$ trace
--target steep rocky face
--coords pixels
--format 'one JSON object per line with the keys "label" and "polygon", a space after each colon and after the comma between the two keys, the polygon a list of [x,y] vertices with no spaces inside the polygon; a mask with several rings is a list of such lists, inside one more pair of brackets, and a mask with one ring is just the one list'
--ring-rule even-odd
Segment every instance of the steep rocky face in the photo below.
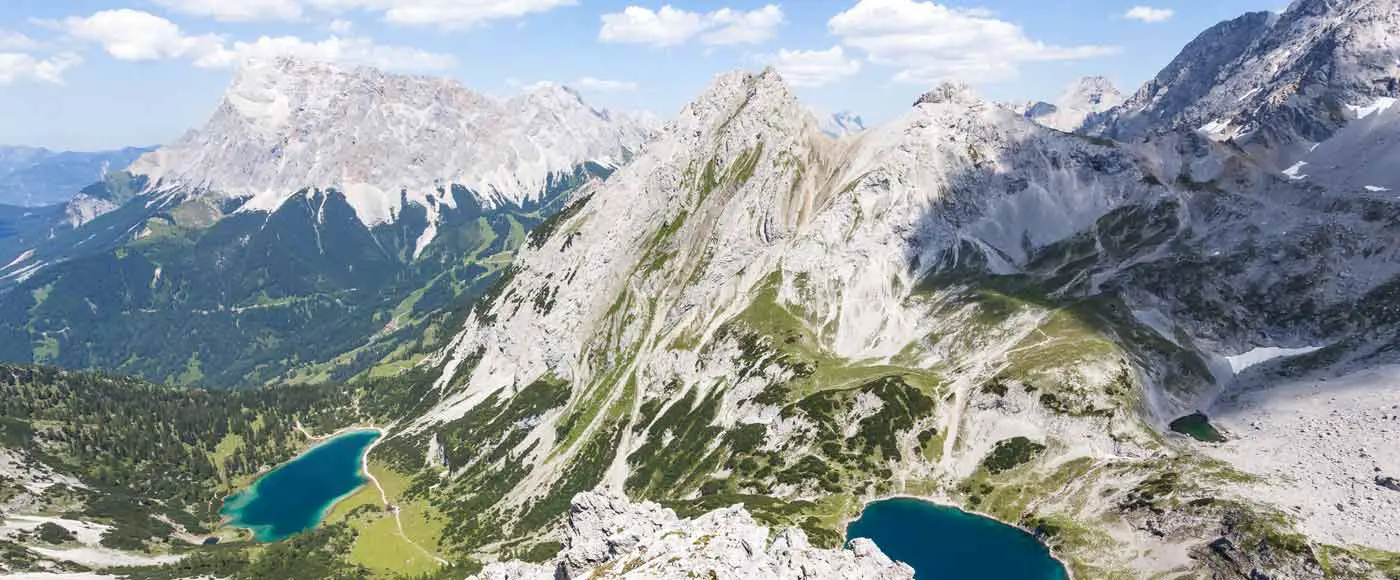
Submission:
{"label": "steep rocky face", "polygon": [[1069,85],[1054,103],[1038,102],[1025,107],[1021,112],[1027,117],[1043,125],[1060,131],[1071,132],[1078,131],[1091,117],[1105,112],[1122,103],[1125,98],[1107,78],[1099,76],[1083,78]]}
{"label": "steep rocky face", "polygon": [[1400,43],[1392,32],[1400,27],[1400,6],[1393,0],[1296,0],[1283,14],[1256,13],[1216,26],[1193,41],[1177,59],[1122,106],[1094,122],[1098,133],[1126,141],[1181,128],[1199,130],[1219,140],[1231,140],[1281,168],[1288,167],[1306,149],[1333,136],[1339,129],[1360,116],[1359,112],[1400,94]]}
{"label": "steep rocky face", "polygon": [[588,492],[573,498],[561,556],[553,564],[496,563],[488,566],[472,580],[519,580],[594,579],[745,578],[802,579],[911,579],[914,571],[906,565],[892,561],[867,539],[856,539],[848,550],[813,548],[801,528],[790,528],[773,535],[740,506],[733,506],[689,519],[679,519],[674,511],[649,502],[632,503],[622,496]]}
{"label": "steep rocky face", "polygon": [[[1354,498],[1362,516],[1334,526],[1320,503],[1291,494],[1275,463],[1242,460],[1242,449],[1259,449],[1222,402],[1229,433],[1220,453],[1168,430],[1182,415],[1213,408],[1221,392],[1339,376],[1388,361],[1394,317],[1381,305],[1400,272],[1399,243],[1384,217],[1398,210],[1393,200],[1342,196],[1281,175],[1233,147],[1190,132],[1159,135],[1149,142],[1126,145],[1049,130],[956,84],[936,87],[893,123],[849,139],[831,140],[774,73],[725,75],[680,114],[633,164],[567,211],[518,259],[507,279],[475,307],[450,347],[427,362],[440,375],[413,412],[409,427],[389,444],[404,465],[423,466],[427,447],[441,445],[451,466],[428,501],[455,519],[445,537],[468,551],[515,545],[551,530],[572,494],[600,487],[682,508],[740,501],[771,526],[802,524],[817,545],[839,545],[839,521],[864,499],[901,491],[944,498],[1037,530],[1085,577],[1210,570],[1230,579],[1264,570],[1309,575],[1321,557],[1367,572],[1388,558],[1350,547],[1400,549],[1376,516],[1388,505],[1325,477],[1358,464],[1340,457],[1314,481],[1330,497]],[[1347,420],[1374,426],[1373,415],[1349,414]],[[1337,454],[1338,446],[1316,446],[1320,458]],[[1258,454],[1283,461],[1287,452],[1261,450]]]}
{"label": "steep rocky face", "polygon": [[1223,80],[1230,75],[1244,55],[1250,53],[1278,19],[1278,15],[1271,12],[1253,12],[1215,25],[1200,34],[1183,48],[1176,58],[1115,110],[1090,122],[1090,129],[1124,141],[1140,138],[1154,130],[1173,128],[1188,121],[1183,118]]}
{"label": "steep rocky face", "polygon": [[322,63],[285,58],[248,64],[240,69],[217,111],[204,127],[141,159],[131,167],[131,173],[148,176],[157,189],[209,190],[225,197],[250,197],[241,209],[273,211],[303,188],[336,188],[343,192],[363,223],[370,226],[396,220],[404,198],[432,212],[438,204],[454,206],[454,200],[438,191],[453,184],[468,188],[486,205],[505,202],[517,205],[539,197],[553,178],[590,162],[605,166],[619,165],[640,147],[652,128],[645,118],[592,109],[568,88],[544,84],[507,101],[481,96],[449,80],[388,74],[369,68],[346,70]]}
{"label": "steep rocky face", "polygon": [[[839,521],[864,499],[901,491],[951,499],[1012,522],[1053,531],[1052,540],[1085,575],[1194,569],[1172,555],[1208,544],[1224,509],[1171,508],[1193,523],[1169,543],[1159,542],[1141,515],[1225,490],[1236,476],[1159,433],[1167,421],[1215,392],[1214,355],[1138,310],[1181,302],[1133,283],[1139,271],[1171,263],[1179,246],[1194,247],[1250,218],[1224,184],[1281,182],[1206,140],[1132,149],[1047,129],[956,84],[935,88],[892,124],[849,139],[831,140],[774,73],[725,75],[680,114],[637,160],[589,197],[572,205],[517,261],[507,279],[476,306],[450,347],[428,362],[441,374],[416,408],[409,428],[384,446],[414,469],[430,461],[424,450],[441,445],[449,466],[427,501],[453,518],[444,538],[467,551],[513,545],[551,530],[572,495],[599,487],[684,508],[744,503],[769,526],[803,525],[818,546],[840,545]],[[1229,510],[1285,530],[1269,509],[1242,497]],[[1189,474],[1191,487],[1149,483],[1167,471]],[[1196,310],[1190,304],[1170,312],[1188,332]],[[1155,554],[1153,562],[1129,562],[1114,555],[1142,549]],[[1253,535],[1246,552],[1269,548]]]}

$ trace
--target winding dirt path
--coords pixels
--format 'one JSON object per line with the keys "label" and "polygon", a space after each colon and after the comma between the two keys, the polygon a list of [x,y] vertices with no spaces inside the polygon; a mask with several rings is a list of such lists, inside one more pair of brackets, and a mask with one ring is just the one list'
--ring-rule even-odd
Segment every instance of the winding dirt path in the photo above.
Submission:
{"label": "winding dirt path", "polygon": [[[367,428],[379,431],[381,436],[372,443],[361,456],[361,471],[373,484],[379,493],[383,506],[391,512],[395,520],[398,535],[408,544],[412,546],[424,555],[445,566],[451,563],[411,539],[406,533],[403,526],[399,509],[397,505],[392,503],[385,489],[379,480],[372,472],[369,465],[369,455],[389,434],[388,428]],[[297,420],[294,425],[303,435],[313,442],[318,442],[352,430],[358,430],[366,428],[347,428],[325,436],[315,436]]]}
{"label": "winding dirt path", "polygon": [[[395,520],[398,535],[407,543],[412,546],[426,556],[432,559],[441,565],[446,566],[451,563],[412,540],[406,533],[403,526],[399,506],[391,503],[386,491],[378,479],[372,472],[369,467],[368,457],[375,447],[384,439],[382,435],[362,454],[361,467],[362,471],[374,485],[378,491],[384,506],[391,512]],[[381,432],[387,437],[387,429]]]}

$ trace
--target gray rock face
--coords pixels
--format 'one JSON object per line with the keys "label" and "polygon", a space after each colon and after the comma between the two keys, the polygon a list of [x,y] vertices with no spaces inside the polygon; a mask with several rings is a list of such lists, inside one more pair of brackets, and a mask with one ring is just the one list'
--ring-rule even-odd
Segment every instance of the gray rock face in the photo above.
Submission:
{"label": "gray rock face", "polygon": [[1088,122],[1088,131],[1123,140],[1140,138],[1155,130],[1175,127],[1191,108],[1207,97],[1229,68],[1239,62],[1242,55],[1250,50],[1277,19],[1271,12],[1253,12],[1216,25],[1203,32],[1187,45],[1173,61],[1118,107]]}
{"label": "gray rock face", "polygon": [[1283,14],[1253,13],[1211,28],[1187,46],[1180,56],[1127,102],[1090,123],[1091,132],[1123,140],[1133,140],[1157,133],[1181,129],[1197,129],[1219,140],[1231,140],[1260,157],[1286,166],[1311,145],[1326,140],[1378,99],[1400,96],[1400,40],[1392,32],[1400,27],[1400,3],[1395,0],[1297,0]]}
{"label": "gray rock face", "polygon": [[521,202],[542,194],[552,178],[589,162],[607,166],[620,164],[646,141],[653,124],[648,118],[590,107],[571,88],[543,84],[504,101],[479,94],[446,79],[388,74],[365,67],[349,70],[318,62],[281,58],[242,66],[213,116],[203,127],[136,161],[129,171],[149,177],[154,187],[209,191],[226,197],[249,197],[243,209],[273,211],[303,187],[334,187],[342,191],[366,226],[395,221],[404,199],[431,210],[439,203],[453,204],[452,198],[439,195],[437,189],[456,183],[474,192],[488,205],[499,200]]}
{"label": "gray rock face", "polygon": [[691,520],[679,519],[673,511],[649,502],[633,503],[618,495],[590,492],[574,497],[562,553],[553,566],[513,562],[492,564],[474,578],[478,580],[516,580],[595,579],[748,578],[817,580],[828,579],[911,579],[914,571],[905,564],[894,562],[867,539],[855,539],[850,550],[828,550],[811,547],[802,529],[787,529],[773,536],[740,506],[718,510]]}

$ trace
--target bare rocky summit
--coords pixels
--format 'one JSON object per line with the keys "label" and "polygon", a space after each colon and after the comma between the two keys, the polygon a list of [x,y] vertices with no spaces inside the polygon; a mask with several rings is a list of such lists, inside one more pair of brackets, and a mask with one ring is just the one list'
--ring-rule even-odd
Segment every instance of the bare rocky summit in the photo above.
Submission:
{"label": "bare rocky summit", "polygon": [[288,58],[250,62],[239,70],[219,107],[205,126],[138,160],[129,171],[149,177],[153,188],[207,191],[222,197],[246,198],[241,209],[272,211],[304,188],[336,188],[343,192],[365,225],[395,221],[404,199],[432,210],[439,203],[453,204],[440,190],[458,184],[475,193],[487,206],[497,202],[521,203],[542,194],[552,177],[568,173],[586,162],[615,167],[637,151],[655,126],[651,118],[589,107],[573,89],[544,83],[506,100],[475,93],[448,79],[390,74],[369,68],[343,69],[331,64]]}

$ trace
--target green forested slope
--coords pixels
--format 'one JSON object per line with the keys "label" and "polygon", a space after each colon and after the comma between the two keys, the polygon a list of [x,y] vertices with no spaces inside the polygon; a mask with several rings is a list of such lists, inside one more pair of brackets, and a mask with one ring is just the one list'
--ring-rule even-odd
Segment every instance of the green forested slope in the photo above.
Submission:
{"label": "green forested slope", "polygon": [[[233,213],[200,199],[171,199],[137,195],[117,210],[39,247],[30,261],[48,264],[26,279],[0,281],[0,360],[105,370],[169,384],[251,387],[284,377],[300,381],[342,380],[364,372],[383,360],[408,362],[437,344],[436,323],[446,311],[471,301],[497,278],[532,229],[557,211],[583,183],[609,175],[608,168],[590,164],[552,182],[540,201],[484,206],[473,192],[454,186],[455,207],[440,206],[441,222],[431,243],[418,252],[418,242],[428,224],[426,210],[408,203],[396,221],[367,229],[340,192],[304,191],[273,213]],[[113,184],[92,191],[126,201],[130,188],[112,178]]]}

